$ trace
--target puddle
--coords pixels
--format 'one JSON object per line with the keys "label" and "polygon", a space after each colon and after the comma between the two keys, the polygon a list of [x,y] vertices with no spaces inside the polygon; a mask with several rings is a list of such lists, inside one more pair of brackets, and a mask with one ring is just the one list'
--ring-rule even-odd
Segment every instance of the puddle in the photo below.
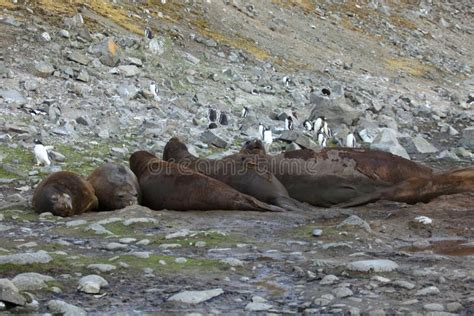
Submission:
{"label": "puddle", "polygon": [[474,255],[474,242],[465,240],[440,240],[436,241],[431,241],[429,246],[425,247],[418,247],[412,246],[403,248],[404,251],[413,252],[430,252],[441,255],[456,256],[467,256]]}

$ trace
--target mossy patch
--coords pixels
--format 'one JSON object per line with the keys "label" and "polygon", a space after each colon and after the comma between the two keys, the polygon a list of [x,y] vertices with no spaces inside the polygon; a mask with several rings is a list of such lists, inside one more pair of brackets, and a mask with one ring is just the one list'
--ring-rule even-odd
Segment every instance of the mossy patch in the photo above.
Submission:
{"label": "mossy patch", "polygon": [[39,215],[32,210],[30,209],[21,210],[19,209],[6,209],[8,210],[3,210],[2,213],[4,216],[6,221],[16,221],[14,222],[23,221],[37,221],[39,217]]}
{"label": "mossy patch", "polygon": [[[2,162],[11,166],[17,170],[21,173],[27,174],[32,168],[35,162],[34,157],[32,151],[20,146],[16,147],[10,147],[4,144],[0,144],[0,151],[2,154]],[[0,168],[0,177],[5,178],[20,178],[20,176],[14,173],[9,172],[2,168]]]}
{"label": "mossy patch", "polygon": [[428,65],[422,63],[418,60],[410,58],[390,58],[385,60],[386,67],[392,71],[401,71],[406,73],[415,77],[424,77],[428,75],[436,73],[436,68],[432,66]]}
{"label": "mossy patch", "polygon": [[65,161],[63,169],[71,171],[76,172],[84,176],[86,176],[90,173],[97,167],[101,164],[100,162],[95,160],[96,157],[103,159],[108,155],[112,146],[108,144],[93,144],[85,145],[88,147],[82,148],[67,144],[61,144],[56,146],[55,150],[64,155],[65,157]]}
{"label": "mossy patch", "polygon": [[314,11],[316,7],[316,1],[306,0],[272,0],[272,4],[273,3],[282,7],[287,8],[297,8],[309,13]]}

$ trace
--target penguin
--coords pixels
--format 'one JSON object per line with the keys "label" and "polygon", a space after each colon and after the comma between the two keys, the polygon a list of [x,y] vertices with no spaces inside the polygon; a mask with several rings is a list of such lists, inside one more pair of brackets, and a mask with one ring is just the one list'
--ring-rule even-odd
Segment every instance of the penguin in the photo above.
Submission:
{"label": "penguin", "polygon": [[215,122],[217,118],[217,111],[214,109],[210,108],[208,112],[208,118],[210,122]]}
{"label": "penguin", "polygon": [[323,95],[328,96],[332,95],[331,94],[330,90],[327,88],[323,88],[321,91]]}
{"label": "penguin", "polygon": [[304,128],[308,131],[314,130],[313,129],[313,125],[314,127],[313,123],[308,120],[305,120],[303,123]]}
{"label": "penguin", "polygon": [[290,78],[287,76],[285,76],[281,79],[283,84],[287,87],[289,86]]}
{"label": "penguin", "polygon": [[228,121],[227,114],[223,112],[221,112],[219,116],[219,123],[222,125],[228,125]]}
{"label": "penguin", "polygon": [[151,80],[149,88],[150,91],[153,95],[155,101],[159,101],[162,99],[157,95],[157,91],[156,84],[153,80],[152,82]]}
{"label": "penguin", "polygon": [[44,146],[42,142],[40,140],[36,139],[34,141],[35,144],[34,149],[34,153],[36,160],[36,165],[39,166],[39,165],[50,166],[51,162],[49,158],[48,151],[49,150],[53,149],[53,146]]}
{"label": "penguin", "polygon": [[325,135],[327,137],[332,137],[332,132],[330,128],[329,129],[328,124],[326,120],[324,120],[323,125],[321,129],[321,130]]}
{"label": "penguin", "polygon": [[149,40],[153,39],[153,35],[151,29],[148,27],[146,27],[144,33],[145,38],[149,39]]}
{"label": "penguin", "polygon": [[323,115],[322,117],[318,117],[313,123],[313,130],[317,133],[319,133],[323,125],[324,120],[325,122],[325,118]]}
{"label": "penguin", "polygon": [[249,108],[245,106],[244,106],[241,113],[241,118],[243,118],[247,117],[249,110]]}
{"label": "penguin", "polygon": [[273,138],[271,129],[265,128],[264,127],[263,136],[263,142],[268,150],[269,146],[270,147],[273,141]]}
{"label": "penguin", "polygon": [[262,123],[259,123],[258,132],[261,139],[263,142],[264,137],[264,133],[265,129]]}
{"label": "penguin", "polygon": [[293,130],[294,128],[293,124],[293,120],[291,116],[288,116],[285,120],[285,130]]}
{"label": "penguin", "polygon": [[322,147],[326,147],[327,141],[327,139],[325,135],[321,132],[320,131],[317,135],[318,140],[318,144]]}
{"label": "penguin", "polygon": [[346,136],[346,140],[345,145],[346,147],[355,148],[357,144],[356,141],[356,139],[353,133],[351,132]]}

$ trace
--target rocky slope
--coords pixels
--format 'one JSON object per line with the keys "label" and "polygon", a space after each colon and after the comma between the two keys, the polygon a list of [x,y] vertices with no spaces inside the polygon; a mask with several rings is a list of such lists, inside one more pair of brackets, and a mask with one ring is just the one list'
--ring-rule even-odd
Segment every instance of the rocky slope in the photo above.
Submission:
{"label": "rocky slope", "polygon": [[[243,141],[257,136],[258,122],[272,128],[275,139],[271,151],[300,146],[318,149],[315,135],[304,130],[301,123],[311,116],[325,115],[335,135],[328,145],[338,146],[349,132],[355,132],[360,146],[381,148],[442,169],[472,165],[474,144],[473,11],[470,1],[438,3],[433,1],[254,1],[96,1],[18,1],[0,0],[0,165],[0,241],[0,269],[3,279],[0,300],[18,305],[13,311],[37,310],[53,312],[69,308],[72,313],[82,312],[56,300],[66,301],[88,312],[149,311],[223,313],[247,311],[361,313],[451,312],[468,314],[474,307],[472,276],[473,194],[463,194],[438,199],[428,204],[411,206],[383,202],[352,210],[322,209],[320,214],[282,214],[277,216],[248,212],[152,212],[140,206],[112,213],[90,214],[71,219],[35,215],[28,204],[34,187],[48,172],[71,169],[85,175],[106,161],[126,162],[131,151],[146,149],[160,153],[168,138],[178,135],[200,156],[218,157],[237,151]],[[52,167],[35,168],[32,150],[35,137],[54,147]],[[210,108],[227,115],[230,123],[209,131],[207,115]],[[98,274],[107,280],[93,279],[92,288],[102,282],[103,287],[91,295],[83,293],[82,276]],[[294,132],[283,131],[285,116],[296,115]],[[428,225],[414,219],[421,214],[434,220]],[[241,118],[242,107],[250,108],[249,116]],[[145,28],[150,28],[153,39],[144,38]],[[177,292],[211,290],[203,293],[187,292],[175,298]],[[391,260],[359,263],[354,262],[371,259]],[[361,272],[369,264],[373,272]],[[350,225],[342,224],[348,216]]]}

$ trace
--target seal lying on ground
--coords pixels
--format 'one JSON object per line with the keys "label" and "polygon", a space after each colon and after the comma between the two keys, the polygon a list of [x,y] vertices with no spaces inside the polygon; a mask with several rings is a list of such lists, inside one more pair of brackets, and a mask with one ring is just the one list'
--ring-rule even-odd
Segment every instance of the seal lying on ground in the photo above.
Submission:
{"label": "seal lying on ground", "polygon": [[141,197],[141,193],[137,178],[133,172],[127,167],[112,163],[108,163],[95,169],[89,176],[87,180],[93,187],[99,202],[98,211],[109,211],[123,208],[130,205],[139,204]]}
{"label": "seal lying on ground", "polygon": [[155,210],[169,209],[176,210],[242,210],[265,211],[285,211],[278,207],[264,203],[250,196],[241,193],[227,185],[183,166],[171,162],[167,162],[159,159],[151,153],[144,151],[137,151],[131,155],[129,162],[131,169],[137,176],[142,193],[142,204]]}
{"label": "seal lying on ground", "polygon": [[290,197],[286,189],[274,175],[265,169],[258,169],[257,165],[250,161],[241,161],[234,159],[210,160],[212,159],[200,159],[190,154],[185,144],[176,138],[171,138],[165,146],[163,153],[163,159],[166,161],[171,161],[185,166],[193,170],[222,182],[242,193],[249,195],[263,202],[281,207],[287,210],[294,211],[299,210],[314,211],[314,208]]}
{"label": "seal lying on ground", "polygon": [[337,204],[343,203],[393,185],[414,176],[422,177],[431,175],[433,171],[429,168],[383,151],[346,148],[324,149],[319,152],[306,149],[290,151],[274,156],[266,155],[263,147],[259,141],[250,141],[245,143],[240,153],[232,155],[225,158],[243,161],[253,161],[259,169],[269,170],[285,187],[292,198],[318,206],[328,207]]}
{"label": "seal lying on ground", "polygon": [[402,202],[410,204],[414,204],[420,202],[426,203],[439,196],[444,195],[448,195],[466,192],[474,192],[474,168],[465,168],[456,170],[438,173],[427,177],[413,177],[399,183],[389,188],[381,189],[367,195],[361,196],[340,205],[342,207],[358,206],[379,200],[386,200]]}
{"label": "seal lying on ground", "polygon": [[92,211],[98,208],[98,200],[91,185],[80,176],[74,173],[66,171],[62,171],[53,173],[43,180],[36,188],[33,195],[32,203],[33,207],[37,213],[52,212],[54,215],[66,217]]}

